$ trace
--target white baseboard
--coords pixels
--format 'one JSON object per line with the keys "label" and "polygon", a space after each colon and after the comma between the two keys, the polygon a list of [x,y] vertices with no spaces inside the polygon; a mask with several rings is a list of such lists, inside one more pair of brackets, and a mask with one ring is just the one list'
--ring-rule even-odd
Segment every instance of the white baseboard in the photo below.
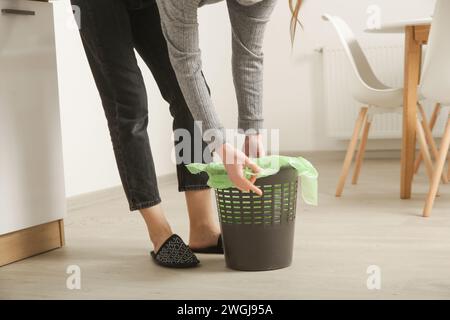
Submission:
{"label": "white baseboard", "polygon": [[[69,197],[67,199],[67,205],[68,211],[72,211],[96,204],[113,200],[125,197],[123,187],[121,185],[113,187]],[[176,176],[175,172],[170,174],[162,175],[158,177],[158,183],[160,186],[165,185],[176,182]]]}

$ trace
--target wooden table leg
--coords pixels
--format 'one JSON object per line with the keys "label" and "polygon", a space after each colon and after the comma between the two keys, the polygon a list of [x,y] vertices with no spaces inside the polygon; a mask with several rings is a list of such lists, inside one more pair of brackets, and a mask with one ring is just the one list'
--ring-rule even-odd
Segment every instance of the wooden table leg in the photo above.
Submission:
{"label": "wooden table leg", "polygon": [[417,110],[417,88],[419,81],[420,73],[421,55],[422,43],[415,40],[415,31],[413,26],[407,26],[405,32],[405,62],[404,85],[404,100],[403,123],[402,151],[401,154],[401,188],[400,195],[402,199],[409,199],[411,196],[412,183],[414,172],[415,147]]}

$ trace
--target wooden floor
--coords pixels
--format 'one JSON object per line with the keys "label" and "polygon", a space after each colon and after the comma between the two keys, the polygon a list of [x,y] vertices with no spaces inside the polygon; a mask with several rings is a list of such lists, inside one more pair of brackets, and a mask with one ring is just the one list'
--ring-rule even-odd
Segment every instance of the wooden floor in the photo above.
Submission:
{"label": "wooden floor", "polygon": [[[291,268],[269,272],[248,273],[226,270],[222,256],[201,256],[201,267],[191,270],[172,270],[160,268],[151,262],[148,253],[150,248],[145,228],[139,214],[127,214],[127,205],[123,198],[72,211],[66,221],[66,247],[61,249],[0,268],[0,298],[39,299],[55,298],[68,299],[120,298],[137,299],[331,299],[422,299],[450,299],[450,185],[443,186],[431,219],[421,218],[426,189],[425,172],[415,179],[413,200],[399,200],[399,160],[368,160],[363,167],[359,186],[346,186],[342,199],[333,197],[341,160],[313,160],[320,172],[320,207],[306,207],[301,204],[297,222],[294,263]],[[186,238],[187,232],[187,218],[182,195],[177,193],[174,183],[161,187],[164,204],[175,231]],[[81,290],[66,289],[66,267],[77,264],[81,269]],[[381,267],[382,290],[368,290],[366,270],[371,264]]]}

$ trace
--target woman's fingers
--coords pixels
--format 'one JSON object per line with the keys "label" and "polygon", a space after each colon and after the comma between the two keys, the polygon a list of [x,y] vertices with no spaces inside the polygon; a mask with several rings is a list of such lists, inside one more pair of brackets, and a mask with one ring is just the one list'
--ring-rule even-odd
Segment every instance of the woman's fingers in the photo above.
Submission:
{"label": "woman's fingers", "polygon": [[240,171],[234,172],[232,174],[231,169],[228,174],[230,179],[233,183],[236,188],[243,192],[247,192],[252,191],[261,196],[262,192],[259,188],[254,185],[255,180],[256,182],[256,177],[252,177],[249,181],[243,174],[243,171],[241,166]]}
{"label": "woman's fingers", "polygon": [[262,191],[256,186],[254,184],[256,180],[256,176],[252,176],[249,181],[243,174],[240,177],[241,182],[240,180],[241,191],[246,191],[244,192],[252,191],[260,196],[262,196]]}
{"label": "woman's fingers", "polygon": [[248,158],[247,157],[245,164],[245,166],[251,169],[253,173],[257,174],[258,173],[262,170],[261,169],[258,165]]}
{"label": "woman's fingers", "polygon": [[246,160],[245,166],[251,169],[255,175],[250,178],[250,180],[245,179],[245,176],[244,179],[246,180],[245,183],[250,190],[251,190],[255,193],[260,196],[262,196],[262,191],[256,185],[255,187],[256,178],[256,174],[260,173],[261,172],[261,168],[258,165],[248,158]]}
{"label": "woman's fingers", "polygon": [[244,177],[243,177],[245,181],[244,182],[247,189],[252,191],[259,195],[260,196],[262,196],[262,191],[256,186],[254,184],[257,178],[256,175],[257,174],[261,171],[261,169],[258,165],[248,158],[246,160],[245,166],[251,169],[252,171],[255,175],[250,178],[250,180],[248,180]]}
{"label": "woman's fingers", "polygon": [[[235,187],[244,192],[252,191],[261,196],[263,192],[257,187],[254,184],[256,180],[256,176],[262,169],[252,161],[243,153],[239,151],[231,146],[224,144],[222,147],[223,150],[219,154],[221,157],[228,175],[230,179],[233,183]],[[249,179],[246,178],[244,174],[244,167],[250,168],[254,175]],[[230,163],[228,160],[230,159],[234,160]]]}
{"label": "woman's fingers", "polygon": [[234,183],[234,184],[240,191],[245,192],[253,191],[255,193],[261,196],[262,196],[262,191],[251,182],[244,177],[240,177],[232,182]]}
{"label": "woman's fingers", "polygon": [[250,190],[257,194],[257,195],[262,196],[263,194],[261,189],[260,189],[251,182],[248,180],[244,178],[245,179],[245,183],[249,190]]}

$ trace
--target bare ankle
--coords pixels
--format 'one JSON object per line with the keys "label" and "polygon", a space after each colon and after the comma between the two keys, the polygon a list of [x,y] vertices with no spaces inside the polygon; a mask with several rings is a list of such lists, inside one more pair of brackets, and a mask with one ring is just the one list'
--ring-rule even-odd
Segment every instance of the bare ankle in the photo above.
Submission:
{"label": "bare ankle", "polygon": [[164,243],[169,237],[173,235],[173,233],[170,227],[168,228],[164,228],[164,230],[152,231],[149,230],[150,239],[153,244],[155,252],[159,250]]}
{"label": "bare ankle", "polygon": [[173,233],[160,204],[158,205],[140,210],[143,217],[146,223],[150,238],[150,239],[154,246],[155,251],[158,251],[161,246]]}
{"label": "bare ankle", "polygon": [[208,222],[192,222],[191,220],[190,227],[190,233],[195,235],[196,234],[201,234],[205,233],[208,234],[213,233],[215,234],[220,233],[220,228],[218,224],[214,221]]}
{"label": "bare ankle", "polygon": [[209,246],[217,244],[217,241],[220,234],[220,229],[217,224],[202,225],[202,226],[197,225],[194,227],[191,226],[190,232],[189,243],[191,247],[196,248],[200,248]]}

